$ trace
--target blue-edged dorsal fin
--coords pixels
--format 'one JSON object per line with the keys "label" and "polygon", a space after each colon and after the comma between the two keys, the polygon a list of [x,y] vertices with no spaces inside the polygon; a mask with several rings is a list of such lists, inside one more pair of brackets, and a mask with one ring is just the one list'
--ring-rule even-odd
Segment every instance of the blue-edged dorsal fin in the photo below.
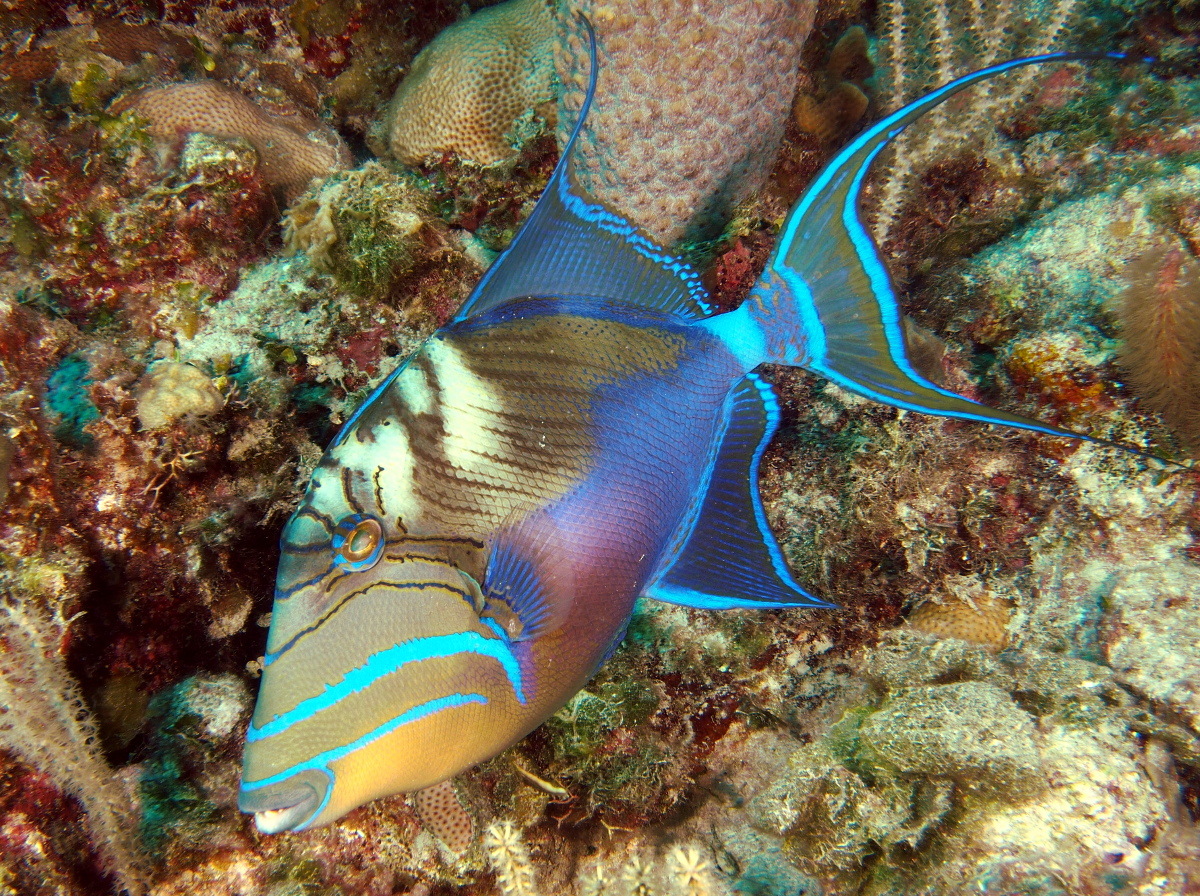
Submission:
{"label": "blue-edged dorsal fin", "polygon": [[460,321],[524,297],[583,296],[613,300],[669,312],[689,320],[707,316],[711,310],[698,273],[612,209],[588,196],[573,177],[574,149],[595,93],[598,68],[595,36],[591,24],[584,18],[589,37],[590,59],[589,85],[576,124],[545,190],[531,214],[508,247],[491,266],[453,319]]}
{"label": "blue-edged dorsal fin", "polygon": [[788,214],[774,253],[745,305],[723,327],[750,367],[756,360],[804,367],[858,394],[899,408],[1004,425],[1110,445],[1114,444],[974,402],[940,387],[918,374],[907,357],[898,302],[887,268],[863,222],[858,202],[868,168],[887,143],[918,117],[970,85],[1018,67],[1045,62],[1091,59],[1125,59],[1122,54],[1054,53],[996,64],[948,83],[874,124],[836,155]]}
{"label": "blue-edged dorsal fin", "polygon": [[685,522],[686,531],[676,538],[683,543],[672,563],[644,592],[644,596],[663,601],[706,609],[810,607],[833,606],[807,593],[793,581],[774,536],[767,524],[757,486],[760,459],[779,422],[778,404],[768,384],[755,374],[749,374],[731,391],[726,430],[712,466],[708,485],[698,512]]}
{"label": "blue-edged dorsal fin", "polygon": [[574,571],[564,536],[548,509],[540,508],[531,512],[518,511],[488,539],[488,552],[482,592],[483,602],[479,617],[496,632],[511,641],[526,641],[558,629],[567,617],[575,596]]}

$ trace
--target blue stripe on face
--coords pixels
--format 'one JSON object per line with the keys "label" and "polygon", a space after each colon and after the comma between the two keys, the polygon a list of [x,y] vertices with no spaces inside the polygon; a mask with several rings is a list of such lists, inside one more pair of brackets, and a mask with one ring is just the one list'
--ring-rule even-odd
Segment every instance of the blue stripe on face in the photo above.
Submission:
{"label": "blue stripe on face", "polygon": [[297,831],[306,829],[312,821],[320,816],[328,802],[333,791],[334,775],[328,765],[362,748],[405,725],[445,710],[469,704],[487,705],[488,698],[478,693],[460,694],[456,693],[429,701],[412,708],[349,743],[323,752],[286,770],[259,781],[241,784],[241,791],[250,792],[285,781],[295,775],[308,770],[320,770],[329,776],[330,782],[320,805],[304,823],[293,829]]}
{"label": "blue stripe on face", "polygon": [[322,693],[302,701],[297,706],[259,727],[251,725],[247,733],[247,742],[254,742],[282,733],[294,725],[338,704],[342,699],[365,690],[381,679],[398,671],[409,664],[467,654],[491,657],[501,664],[520,703],[526,704],[520,665],[510,648],[500,640],[487,638],[475,632],[462,632],[454,634],[428,637],[401,643],[372,655],[360,666],[349,671],[338,684],[326,687]]}

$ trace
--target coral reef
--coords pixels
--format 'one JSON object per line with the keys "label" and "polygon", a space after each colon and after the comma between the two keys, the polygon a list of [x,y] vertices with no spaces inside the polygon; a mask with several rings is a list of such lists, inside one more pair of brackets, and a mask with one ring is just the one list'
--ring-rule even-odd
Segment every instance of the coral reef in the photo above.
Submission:
{"label": "coral reef", "polygon": [[191,365],[163,360],[151,366],[142,379],[136,393],[138,419],[145,430],[165,429],[180,419],[189,416],[200,417],[214,414],[223,407],[225,399],[209,377]]}
{"label": "coral reef", "polygon": [[1167,244],[1149,249],[1128,263],[1128,288],[1117,299],[1123,339],[1120,362],[1138,393],[1192,449],[1200,448],[1200,261],[1182,246]]}
{"label": "coral reef", "polygon": [[552,53],[554,13],[552,0],[510,0],[480,11],[444,30],[416,57],[378,125],[375,139],[399,160],[416,165],[430,155],[452,152],[483,165],[498,163],[514,154],[509,135],[519,117],[551,99]]}
{"label": "coral reef", "polygon": [[[0,745],[15,752],[63,791],[81,800],[91,844],[100,853],[103,868],[126,890],[133,894],[145,893],[146,861],[130,821],[129,796],[101,753],[95,723],[59,649],[69,624],[66,606],[71,597],[64,593],[69,581],[62,571],[48,565],[38,569],[26,567],[17,574],[5,569],[0,589]],[[6,853],[29,867],[23,885],[37,888],[39,878],[50,881],[64,872],[54,867],[53,853],[40,845],[36,818],[29,815],[38,810],[28,794],[5,807],[6,822],[0,832]],[[24,786],[32,791],[37,784],[26,781]],[[52,611],[38,604],[52,601]]]}
{"label": "coral reef", "polygon": [[[668,245],[713,237],[726,223],[735,207],[761,186],[777,153],[789,115],[801,47],[811,26],[815,7],[790,0],[700,4],[679,0],[610,6],[590,1],[568,4],[570,11],[587,14],[597,30],[600,72],[595,102],[580,139],[578,171],[580,181],[592,195],[612,205]],[[576,120],[587,81],[585,43],[577,17],[564,15],[554,63],[564,87],[559,114],[560,142]],[[708,147],[702,159],[694,154],[696,144]]]}
{"label": "coral reef", "polygon": [[484,833],[483,845],[488,855],[488,859],[497,876],[497,882],[504,896],[533,896],[536,892],[533,869],[529,854],[518,830],[510,821],[492,823]]}
{"label": "coral reef", "polygon": [[[1200,877],[1200,673],[1196,660],[1200,518],[1197,476],[1105,448],[894,412],[803,374],[770,370],[782,402],[782,429],[762,460],[761,495],[797,579],[844,609],[829,613],[711,613],[647,603],[605,669],[559,713],[518,745],[452,784],[481,833],[457,856],[426,827],[413,797],[375,801],[327,829],[267,838],[235,806],[242,743],[271,606],[278,533],[327,442],[370,390],[452,312],[528,213],[556,160],[552,137],[524,118],[499,130],[526,138],[504,164],[483,167],[440,150],[412,171],[393,161],[346,161],[421,47],[481,2],[243,1],[218,4],[17,4],[0,10],[0,236],[0,746],[0,891],[76,895],[145,888],[161,896],[540,893],[683,894],[1188,893]],[[1158,77],[1112,68],[1031,70],[1031,100],[1006,119],[1011,83],[954,107],[877,180],[893,196],[889,264],[905,287],[906,339],[924,375],[973,398],[1178,458],[1195,438],[1187,327],[1200,253],[1200,89],[1188,60],[1198,27],[1195,8],[1120,0],[1073,20],[1070,38],[1170,60]],[[1070,3],[888,6],[878,28],[855,3],[583,4],[601,34],[601,92],[579,169],[589,187],[672,242],[710,235],[766,176],[762,196],[739,205],[722,241],[698,252],[719,307],[735,307],[758,274],[788,204],[853,125],[843,120],[863,95],[897,102],[948,72],[1051,40]],[[207,109],[242,109],[247,127],[182,136],[117,101],[202,84]],[[555,45],[566,88],[557,128],[572,126],[586,66],[575,20],[563,15]],[[983,46],[943,30],[970,15],[1019,23],[1012,42]],[[303,149],[311,173],[280,181],[270,154],[282,146]],[[793,88],[816,103],[825,144],[796,124]],[[868,80],[856,24],[882,39],[879,76]],[[288,130],[283,144],[256,146],[247,132],[265,121]]]}
{"label": "coral reef", "polygon": [[870,101],[865,89],[865,81],[873,74],[874,68],[869,55],[869,44],[865,29],[854,25],[833,46],[824,67],[814,79],[815,83],[808,89],[802,84],[793,103],[792,115],[801,132],[815,136],[825,143],[830,143],[841,137],[866,114]]}
{"label": "coral reef", "polygon": [[[1022,4],[1005,0],[957,5],[934,0],[919,3],[912,0],[888,0],[879,7],[881,93],[891,98],[887,108],[896,109],[934,88],[971,71],[1020,56],[1034,56],[1058,49],[1068,22],[1077,14],[1078,0],[1053,0],[1045,4]],[[876,235],[887,241],[917,178],[937,159],[983,137],[994,122],[998,111],[1027,95],[1038,76],[1037,70],[1025,70],[1005,79],[988,81],[966,99],[934,110],[911,132],[900,137],[889,151],[888,176],[882,180],[875,201],[877,205]]]}
{"label": "coral reef", "polygon": [[985,646],[992,650],[1000,650],[1006,646],[1008,638],[1007,628],[1012,618],[1014,603],[1012,598],[986,589],[978,577],[951,577],[946,580],[951,593],[947,595],[934,595],[912,611],[907,618],[908,624],[913,628],[935,636],[954,638]]}
{"label": "coral reef", "polygon": [[205,80],[143,90],[120,100],[109,111],[114,117],[130,112],[147,121],[146,132],[156,139],[175,143],[188,133],[201,133],[225,139],[241,139],[250,144],[256,152],[263,179],[287,201],[306,188],[312,179],[326,176],[351,164],[351,157],[344,140],[334,131],[319,121],[304,117],[294,110],[286,116],[268,111],[237,90],[215,81]]}

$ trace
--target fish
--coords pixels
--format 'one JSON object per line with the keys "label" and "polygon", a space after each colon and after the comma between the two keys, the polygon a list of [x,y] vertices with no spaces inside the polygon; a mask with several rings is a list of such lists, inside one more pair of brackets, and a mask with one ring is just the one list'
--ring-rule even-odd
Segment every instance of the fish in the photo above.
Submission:
{"label": "fish", "polygon": [[695,270],[578,185],[573,152],[595,92],[597,64],[593,34],[589,85],[577,121],[546,188],[526,222],[449,322],[379,384],[334,438],[280,539],[280,562],[257,702],[247,731],[238,804],[265,834],[327,825],[373,799],[405,792],[454,815],[449,780],[521,740],[575,695],[620,645],[639,597],[703,609],[837,609],[796,582],[767,523],[757,485],[760,461],[781,417],[778,400],[757,368],[770,363],[801,368],[861,395],[894,407],[1060,436],[1104,441],[967,400],[917,373],[906,352],[896,291],[858,208],[865,176],[882,149],[920,115],[973,84],[1017,67],[1098,55],[1057,53],[1000,63],[952,81],[873,124],[837,153],[790,210],[761,277],[739,308],[716,314]]}

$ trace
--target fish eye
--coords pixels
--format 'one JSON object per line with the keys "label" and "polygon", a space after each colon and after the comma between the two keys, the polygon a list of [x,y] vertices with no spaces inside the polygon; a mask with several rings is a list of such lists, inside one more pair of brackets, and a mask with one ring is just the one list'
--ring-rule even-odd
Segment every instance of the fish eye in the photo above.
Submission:
{"label": "fish eye", "polygon": [[334,563],[341,569],[353,572],[366,570],[374,566],[382,554],[384,543],[383,531],[380,522],[375,518],[356,513],[345,517],[335,527],[331,543]]}

